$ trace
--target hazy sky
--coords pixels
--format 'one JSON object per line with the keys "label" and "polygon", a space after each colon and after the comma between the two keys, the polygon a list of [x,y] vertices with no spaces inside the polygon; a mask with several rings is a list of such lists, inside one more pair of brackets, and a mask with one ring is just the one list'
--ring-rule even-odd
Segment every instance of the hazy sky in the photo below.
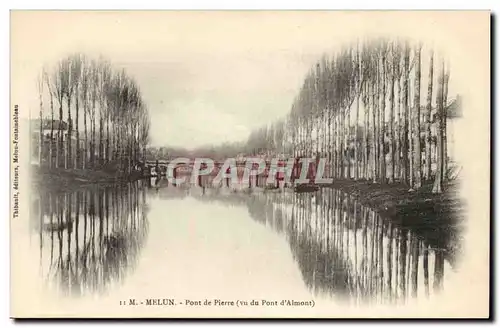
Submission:
{"label": "hazy sky", "polygon": [[[50,63],[70,52],[79,51],[92,55],[104,55],[117,67],[122,67],[137,80],[151,115],[151,140],[153,145],[165,145],[189,147],[235,140],[244,140],[252,129],[282,116],[289,112],[293,98],[297,93],[307,71],[324,52],[330,52],[340,45],[357,37],[398,34],[430,37],[437,44],[446,38],[447,50],[460,52],[465,45],[449,37],[467,33],[467,29],[456,31],[460,16],[443,16],[441,28],[436,28],[436,20],[425,14],[392,14],[372,13],[368,21],[366,13],[344,12],[156,12],[20,12],[12,14],[12,82],[24,86],[13,91],[13,100],[20,105],[22,116],[27,114],[22,109],[28,107],[37,108],[38,102],[34,78],[44,63]],[[448,29],[446,24],[453,24],[453,35]]]}
{"label": "hazy sky", "polygon": [[276,119],[286,114],[290,109],[292,99],[296,95],[304,74],[310,66],[311,58],[283,51],[270,54],[240,51],[232,54],[207,53],[203,52],[184,55],[169,54],[164,61],[144,62],[116,62],[117,65],[125,67],[128,72],[137,79],[151,112],[151,133],[153,143],[159,145],[166,143],[177,146],[197,146],[203,144],[246,139],[251,129]]}

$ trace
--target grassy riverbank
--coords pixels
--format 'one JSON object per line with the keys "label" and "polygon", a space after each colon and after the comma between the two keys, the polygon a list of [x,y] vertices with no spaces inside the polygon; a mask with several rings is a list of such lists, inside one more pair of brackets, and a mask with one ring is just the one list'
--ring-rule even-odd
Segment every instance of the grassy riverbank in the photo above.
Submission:
{"label": "grassy riverbank", "polygon": [[463,227],[463,216],[464,204],[459,195],[459,183],[455,181],[449,182],[445,187],[445,192],[438,194],[432,194],[432,182],[427,182],[418,190],[410,192],[409,187],[401,183],[386,184],[374,183],[370,181],[337,180],[330,187],[341,190],[354,196],[364,205],[374,209],[399,227],[409,229],[429,242],[433,247],[444,248],[454,253],[460,248],[460,237]]}
{"label": "grassy riverbank", "polygon": [[432,193],[432,183],[424,183],[420,189],[410,191],[407,185],[400,183],[386,184],[374,183],[370,181],[336,180],[332,185],[333,188],[342,190],[358,198],[362,203],[373,208],[378,209],[380,213],[390,217],[404,217],[410,220],[415,217],[420,217],[425,215],[427,220],[431,222],[441,221],[445,223],[451,223],[452,219],[456,218],[456,212],[460,212],[459,190],[459,186],[458,182],[449,183],[446,187],[446,191],[440,194],[436,194]]}

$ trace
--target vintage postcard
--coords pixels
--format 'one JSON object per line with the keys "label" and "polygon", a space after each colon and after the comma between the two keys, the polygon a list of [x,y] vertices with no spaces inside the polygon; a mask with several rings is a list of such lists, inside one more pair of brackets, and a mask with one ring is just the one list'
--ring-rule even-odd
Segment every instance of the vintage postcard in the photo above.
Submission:
{"label": "vintage postcard", "polygon": [[11,11],[11,124],[11,193],[10,224],[11,316],[15,318],[489,318],[490,298],[490,11]]}

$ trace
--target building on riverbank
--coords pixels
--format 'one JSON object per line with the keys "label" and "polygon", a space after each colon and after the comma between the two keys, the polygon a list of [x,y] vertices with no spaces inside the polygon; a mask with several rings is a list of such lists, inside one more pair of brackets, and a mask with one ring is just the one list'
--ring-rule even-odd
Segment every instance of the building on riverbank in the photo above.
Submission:
{"label": "building on riverbank", "polygon": [[[44,119],[32,119],[29,121],[30,131],[30,138],[31,142],[30,147],[30,164],[37,166],[48,166],[49,161],[51,154],[53,163],[59,159],[59,167],[65,166],[64,165],[68,137],[71,141],[71,147],[73,155],[76,151],[77,139],[77,132],[73,129],[70,135],[68,122],[58,120]],[[84,139],[80,137],[78,142],[81,150],[84,146]]]}

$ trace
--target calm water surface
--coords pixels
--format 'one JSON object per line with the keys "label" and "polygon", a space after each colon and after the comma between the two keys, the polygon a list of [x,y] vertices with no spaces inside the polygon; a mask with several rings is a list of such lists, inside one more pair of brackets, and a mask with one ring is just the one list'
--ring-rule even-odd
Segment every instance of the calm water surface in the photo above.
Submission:
{"label": "calm water surface", "polygon": [[443,288],[446,275],[453,271],[449,231],[431,228],[424,231],[405,227],[399,222],[385,219],[350,196],[334,189],[325,188],[313,193],[294,193],[290,190],[264,190],[255,188],[251,191],[242,187],[201,188],[197,186],[172,186],[160,181],[154,188],[144,181],[109,188],[91,188],[68,193],[46,193],[35,196],[32,202],[30,226],[31,255],[36,255],[41,283],[46,290],[68,299],[83,298],[134,296],[140,298],[175,298],[181,302],[187,299],[246,297],[250,299],[324,299],[356,305],[367,303],[402,303],[413,297],[429,297]]}

